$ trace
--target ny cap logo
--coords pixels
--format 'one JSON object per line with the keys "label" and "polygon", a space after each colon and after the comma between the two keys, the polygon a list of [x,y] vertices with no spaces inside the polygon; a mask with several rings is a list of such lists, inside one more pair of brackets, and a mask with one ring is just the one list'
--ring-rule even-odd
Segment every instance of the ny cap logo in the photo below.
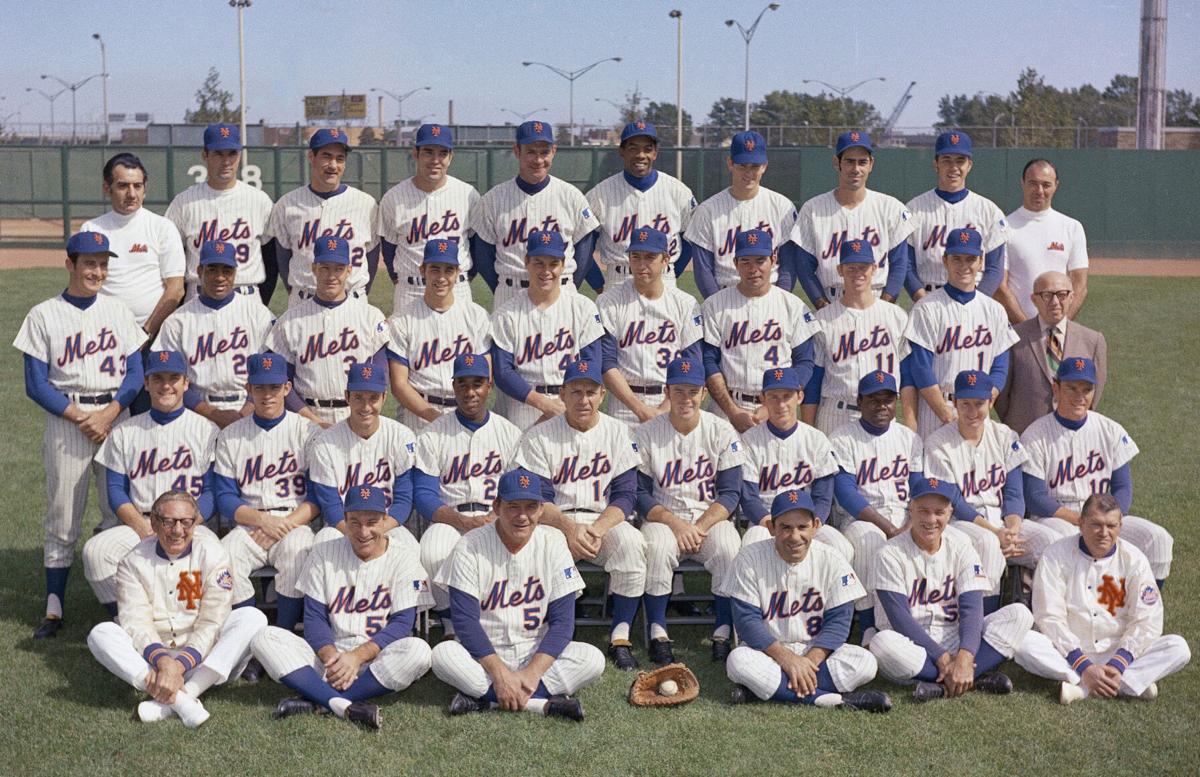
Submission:
{"label": "ny cap logo", "polygon": [[798,494],[796,491],[792,491],[788,494],[790,503],[798,503]]}
{"label": "ny cap logo", "polygon": [[645,242],[648,238],[648,232],[644,230],[638,232],[638,241]]}
{"label": "ny cap logo", "polygon": [[549,244],[552,239],[550,233],[546,232],[541,234],[540,239],[543,244]]}
{"label": "ny cap logo", "polygon": [[581,373],[587,373],[589,369],[588,362],[586,361],[580,361],[576,364],[578,364],[578,371]]}
{"label": "ny cap logo", "polygon": [[161,351],[158,356],[160,363],[165,363],[169,361],[170,355],[167,351]]}
{"label": "ny cap logo", "polygon": [[219,254],[223,254],[225,251],[225,243],[216,243],[213,249],[215,253]]}
{"label": "ny cap logo", "polygon": [[438,125],[433,125],[430,131],[432,136],[436,137],[440,136],[441,132],[441,127]]}
{"label": "ny cap logo", "polygon": [[978,378],[976,374],[972,373],[967,375],[967,381],[968,385],[973,386],[977,384]]}
{"label": "ny cap logo", "polygon": [[524,475],[520,475],[518,479],[519,484],[521,488],[528,488],[530,485],[530,478]]}
{"label": "ny cap logo", "polygon": [[861,251],[861,241],[853,241],[851,244],[852,251],[856,253]]}
{"label": "ny cap logo", "polygon": [[856,142],[860,141],[860,133],[856,132],[851,132],[850,137],[851,141]]}
{"label": "ny cap logo", "polygon": [[269,357],[262,357],[261,362],[262,368],[268,370],[272,369],[273,360]]}
{"label": "ny cap logo", "polygon": [[475,361],[474,355],[468,354],[464,356],[464,363],[468,366],[473,366]]}
{"label": "ny cap logo", "polygon": [[969,233],[965,232],[960,232],[959,243],[966,244],[970,242],[970,237]]}
{"label": "ny cap logo", "polygon": [[533,129],[535,133],[539,133],[543,132],[543,124],[540,122],[534,122]]}
{"label": "ny cap logo", "polygon": [[1080,359],[1074,360],[1074,369],[1077,371],[1083,371],[1085,366],[1084,360]]}
{"label": "ny cap logo", "polygon": [[930,487],[936,489],[939,485],[938,479],[934,478],[929,478],[928,483]]}
{"label": "ny cap logo", "polygon": [[335,128],[336,129],[330,129],[329,132],[330,136],[335,138],[339,137],[339,130]]}
{"label": "ny cap logo", "polygon": [[952,145],[958,145],[960,141],[960,135],[956,134],[951,134],[950,141]]}
{"label": "ny cap logo", "polygon": [[103,243],[103,236],[99,233],[93,233],[93,239],[95,243],[99,244]]}
{"label": "ny cap logo", "polygon": [[645,129],[646,126],[644,121],[639,120],[636,124],[636,128],[640,130]]}
{"label": "ny cap logo", "polygon": [[691,368],[689,361],[684,361],[680,363],[680,371],[685,374],[689,373]]}
{"label": "ny cap logo", "polygon": [[327,241],[326,246],[327,250],[336,250],[337,246],[337,240],[332,238]]}
{"label": "ny cap logo", "polygon": [[360,368],[361,375],[363,379],[370,379],[372,375],[373,369],[371,366],[364,366]]}
{"label": "ny cap logo", "polygon": [[439,242],[437,245],[437,249],[439,253],[445,253],[448,249],[448,244],[445,242]]}
{"label": "ny cap logo", "polygon": [[885,382],[885,375],[881,372],[875,372],[875,378],[876,382],[881,384]]}
{"label": "ny cap logo", "polygon": [[371,495],[370,488],[364,487],[360,489],[359,495],[361,499],[369,499]]}
{"label": "ny cap logo", "polygon": [[758,242],[758,238],[757,234],[749,233],[746,239],[748,244],[754,245]]}
{"label": "ny cap logo", "polygon": [[186,610],[197,610],[197,603],[203,596],[201,571],[180,571],[177,589],[177,601],[186,603]]}
{"label": "ny cap logo", "polygon": [[775,369],[773,375],[776,381],[782,380],[783,376],[783,371],[780,369]]}
{"label": "ny cap logo", "polygon": [[746,151],[753,151],[755,147],[756,143],[753,139],[749,139],[744,142],[744,147]]}
{"label": "ny cap logo", "polygon": [[219,133],[221,137],[226,138],[230,137],[230,129],[223,126],[219,128]]}

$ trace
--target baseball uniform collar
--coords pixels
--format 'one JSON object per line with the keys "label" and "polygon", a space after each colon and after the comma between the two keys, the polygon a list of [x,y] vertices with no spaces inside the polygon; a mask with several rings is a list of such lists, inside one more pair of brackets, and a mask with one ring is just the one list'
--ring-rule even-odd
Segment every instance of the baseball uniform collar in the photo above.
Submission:
{"label": "baseball uniform collar", "polygon": [[970,194],[970,190],[966,188],[956,192],[948,192],[935,187],[933,190],[938,197],[949,203],[954,204],[960,202]]}
{"label": "baseball uniform collar", "polygon": [[86,310],[97,300],[98,295],[87,297],[82,297],[69,294],[65,288],[61,295],[65,301],[81,310]]}
{"label": "baseball uniform collar", "polygon": [[867,432],[873,436],[880,436],[887,432],[890,427],[878,427],[861,418],[860,417],[859,422],[861,427]]}
{"label": "baseball uniform collar", "polygon": [[976,296],[976,290],[966,291],[961,290],[948,283],[942,287],[946,294],[954,301],[964,305],[968,303]]}
{"label": "baseball uniform collar", "polygon": [[1054,416],[1058,423],[1063,426],[1074,431],[1076,431],[1082,428],[1088,419],[1087,415],[1081,420],[1077,421],[1066,419],[1055,411],[1053,412]]}
{"label": "baseball uniform collar", "polygon": [[[1091,558],[1095,558],[1088,549],[1082,536],[1079,536],[1078,541],[1078,547],[1083,554]],[[1110,550],[1103,558],[1108,558],[1114,555],[1117,549],[1117,542],[1113,546]]]}
{"label": "baseball uniform collar", "polygon": [[279,417],[272,419],[267,419],[260,417],[257,413],[251,414],[255,424],[264,430],[271,430],[285,419],[289,412],[285,409],[283,413]]}
{"label": "baseball uniform collar", "polygon": [[312,301],[320,306],[328,309],[332,309],[338,307],[349,299],[350,299],[348,293],[343,299],[335,301],[329,301],[323,300],[316,296],[311,297]]}
{"label": "baseball uniform collar", "polygon": [[777,427],[768,420],[766,423],[769,431],[776,437],[780,439],[786,439],[797,431],[799,424],[797,423],[787,430],[783,430]]}
{"label": "baseball uniform collar", "polygon": [[187,557],[192,551],[192,543],[189,543],[182,553],[174,558],[170,557],[163,549],[160,543],[156,541],[155,546],[155,551],[157,556],[165,560],[172,561]]}
{"label": "baseball uniform collar", "polygon": [[181,406],[177,409],[169,412],[165,412],[152,408],[148,411],[151,417],[158,425],[165,425],[181,417],[185,410],[185,406]]}
{"label": "baseball uniform collar", "polygon": [[459,423],[469,430],[474,432],[486,425],[490,419],[490,411],[485,411],[485,415],[482,421],[476,422],[467,418],[456,408],[454,412]]}
{"label": "baseball uniform collar", "polygon": [[534,195],[544,190],[550,183],[552,176],[547,176],[544,180],[537,184],[531,184],[525,181],[518,175],[514,179],[519,189],[527,195]]}
{"label": "baseball uniform collar", "polygon": [[623,178],[629,185],[642,192],[649,190],[657,182],[658,170],[652,169],[646,176],[638,177],[632,175],[626,171],[622,171]]}
{"label": "baseball uniform collar", "polygon": [[308,186],[309,191],[316,196],[324,200],[342,194],[347,190],[348,185],[343,183],[338,186],[338,188],[331,192],[318,192],[309,185]]}
{"label": "baseball uniform collar", "polygon": [[219,300],[200,293],[198,296],[202,304],[209,308],[216,310],[224,307],[232,302],[236,295],[236,292],[232,292],[225,298]]}

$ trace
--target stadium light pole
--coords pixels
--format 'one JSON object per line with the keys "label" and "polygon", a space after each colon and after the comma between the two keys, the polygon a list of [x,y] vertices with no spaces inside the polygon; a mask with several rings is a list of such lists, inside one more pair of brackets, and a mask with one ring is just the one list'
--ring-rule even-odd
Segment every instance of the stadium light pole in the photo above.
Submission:
{"label": "stadium light pole", "polygon": [[397,109],[396,130],[395,145],[400,145],[400,137],[402,130],[402,106],[404,101],[420,91],[431,91],[431,86],[421,86],[413,89],[401,95],[382,88],[371,87],[370,92],[379,92],[393,98],[397,101]]}
{"label": "stadium light pole", "polygon": [[49,135],[52,137],[54,133],[55,123],[54,103],[57,98],[68,90],[64,88],[54,93],[50,94],[40,89],[31,87],[26,87],[25,91],[38,93],[49,102],[50,114],[50,131]]}
{"label": "stadium light pole", "polygon": [[543,107],[525,113],[521,113],[508,108],[501,108],[501,111],[513,114],[522,123],[527,120],[531,116],[537,113],[541,113],[547,111],[548,107]]}
{"label": "stadium light pole", "polygon": [[622,62],[621,56],[602,58],[578,70],[568,71],[558,67],[541,62],[533,61],[523,61],[522,65],[526,67],[534,65],[539,65],[568,80],[570,85],[569,94],[569,118],[571,138],[571,146],[576,146],[576,138],[574,118],[574,81],[598,65],[609,61]]}
{"label": "stadium light pole", "polygon": [[1000,119],[1008,115],[1008,112],[1002,112],[993,117],[993,148],[997,147],[998,143],[998,138],[997,127]]}
{"label": "stadium light pole", "polygon": [[92,80],[101,76],[103,74],[94,74],[74,83],[70,83],[56,76],[50,75],[42,74],[40,79],[47,80],[54,80],[63,86],[65,90],[71,91],[72,103],[72,131],[71,140],[72,144],[76,144],[77,129],[76,92],[83,86]]}
{"label": "stadium light pole", "polygon": [[252,0],[229,0],[230,7],[237,9],[238,15],[239,74],[239,119],[240,133],[243,146],[242,162],[243,171],[248,164],[248,140],[246,122],[245,57],[244,34],[244,10],[252,5]]}
{"label": "stadium light pole", "polygon": [[846,121],[849,122],[849,105],[847,101],[848,95],[858,88],[868,83],[875,81],[886,81],[886,77],[880,76],[865,79],[846,87],[839,87],[822,80],[816,79],[803,79],[802,83],[806,84],[815,83],[827,87],[839,95],[839,98],[842,102]]}
{"label": "stadium light pole", "polygon": [[682,180],[682,154],[683,132],[682,88],[683,76],[682,62],[683,44],[682,11],[678,9],[672,9],[669,13],[669,17],[677,20],[677,70],[676,109],[677,115],[676,160],[676,177]]}
{"label": "stadium light pole", "polygon": [[762,10],[748,29],[734,19],[725,19],[725,25],[732,28],[736,26],[744,39],[746,48],[745,55],[744,115],[744,130],[748,131],[750,127],[749,91],[750,55],[750,43],[760,21],[768,10],[775,11],[780,7],[780,3],[772,2]]}
{"label": "stadium light pole", "polygon": [[107,71],[106,54],[106,47],[104,41],[99,33],[93,33],[92,38],[98,42],[100,46],[102,61],[102,108],[104,116],[104,140],[106,145],[111,144],[107,88],[107,84],[109,76]]}

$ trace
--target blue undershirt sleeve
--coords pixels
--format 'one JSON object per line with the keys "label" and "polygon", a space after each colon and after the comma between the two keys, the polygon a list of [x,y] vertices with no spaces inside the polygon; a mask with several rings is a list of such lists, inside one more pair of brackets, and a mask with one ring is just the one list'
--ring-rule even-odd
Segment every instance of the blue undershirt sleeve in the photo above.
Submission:
{"label": "blue undershirt sleeve", "polygon": [[397,245],[381,238],[380,245],[385,268],[389,277],[394,285],[398,285],[400,281],[395,268],[395,254],[397,249]]}
{"label": "blue undershirt sleeve", "polygon": [[742,479],[742,491],[740,503],[742,514],[754,525],[760,524],[763,518],[769,515],[769,510],[762,501],[760,488],[757,482],[749,479]]}
{"label": "blue undershirt sleeve", "polygon": [[472,272],[480,275],[494,293],[498,283],[498,275],[495,266],[496,250],[494,245],[487,242],[475,234],[469,240],[470,254],[472,258]]}
{"label": "blue undershirt sleeve", "polygon": [[978,590],[958,594],[960,648],[974,655],[978,655],[983,629],[983,592]]}
{"label": "blue undershirt sleeve", "polygon": [[1026,507],[1029,514],[1033,517],[1053,517],[1055,513],[1061,506],[1057,500],[1053,497],[1045,480],[1023,471],[1022,476]]}
{"label": "blue undershirt sleeve", "polygon": [[992,251],[987,253],[984,258],[984,271],[977,287],[978,291],[989,297],[993,296],[1003,280],[1005,260],[1006,246],[1003,244]]}
{"label": "blue undershirt sleeve", "polygon": [[705,341],[701,343],[702,355],[702,359],[704,364],[706,378],[721,372],[721,354],[719,348]]}
{"label": "blue undershirt sleeve", "polygon": [[573,592],[552,601],[548,604],[545,620],[548,628],[535,652],[544,654],[556,659],[570,642],[574,632],[575,622],[574,608],[575,604],[575,596]]}
{"label": "blue undershirt sleeve", "polygon": [[933,371],[933,354],[928,349],[910,342],[910,354],[903,360],[909,362],[909,368],[913,383],[916,388],[921,389],[938,385],[938,381]]}
{"label": "blue undershirt sleeve", "polygon": [[849,636],[853,617],[854,606],[852,602],[848,602],[826,611],[819,631],[810,642],[811,647],[821,648],[832,652],[844,645]]}
{"label": "blue undershirt sleeve", "polygon": [[315,653],[325,646],[333,646],[335,642],[326,604],[313,597],[305,595],[304,600],[304,638]]}
{"label": "blue undershirt sleeve", "polygon": [[898,298],[903,289],[908,269],[908,244],[906,240],[890,249],[887,255],[888,267],[888,273],[883,292],[890,295],[894,298]]}
{"label": "blue undershirt sleeve", "polygon": [[736,509],[741,494],[742,480],[741,466],[720,470],[716,473],[715,486],[717,493],[716,502],[722,505],[731,513]]}
{"label": "blue undershirt sleeve", "polygon": [[25,387],[27,396],[48,412],[56,416],[61,416],[71,403],[70,399],[51,385],[48,378],[49,364],[25,353],[24,358],[24,369]]}
{"label": "blue undershirt sleeve", "polygon": [[924,289],[924,283],[921,279],[918,272],[917,267],[915,247],[906,242],[907,248],[907,265],[904,286],[911,298],[917,292]]}
{"label": "blue undershirt sleeve", "polygon": [[371,641],[375,642],[381,650],[399,639],[405,638],[412,635],[416,617],[416,606],[392,613],[388,617],[385,627],[371,637]]}
{"label": "blue undershirt sleeve", "polygon": [[802,404],[807,405],[819,405],[821,400],[821,391],[826,370],[822,367],[814,365],[811,377],[804,388],[804,395]]}
{"label": "blue undershirt sleeve", "polygon": [[814,338],[810,337],[802,343],[793,348],[791,352],[792,367],[798,375],[800,386],[807,384],[811,377],[814,366],[813,352]]}
{"label": "blue undershirt sleeve", "polygon": [[457,639],[476,662],[487,656],[495,654],[495,650],[480,622],[481,614],[480,602],[473,596],[457,588],[450,587],[449,591],[451,603],[451,620],[454,627]]}
{"label": "blue undershirt sleeve", "polygon": [[289,278],[290,270],[290,262],[292,255],[292,251],[285,248],[276,241],[277,245],[276,253],[278,269],[278,276],[283,282],[286,290],[290,293],[292,286]]}
{"label": "blue undershirt sleeve", "polygon": [[994,358],[989,373],[990,378],[993,386],[1002,388],[1006,385],[1010,359],[1010,351],[1005,351]]}
{"label": "blue undershirt sleeve", "polygon": [[135,351],[127,355],[126,362],[126,372],[115,397],[121,408],[128,408],[142,389],[144,384],[143,373],[144,368],[141,351]]}
{"label": "blue undershirt sleeve", "polygon": [[574,244],[574,257],[577,265],[573,275],[573,280],[576,287],[581,286],[591,269],[595,266],[594,253],[599,232],[597,228],[586,235]]}
{"label": "blue undershirt sleeve", "polygon": [[827,295],[818,278],[817,273],[819,263],[815,256],[797,245],[794,255],[795,274],[800,285],[814,307],[821,300],[827,300]]}
{"label": "blue undershirt sleeve", "polygon": [[834,495],[838,503],[847,513],[856,518],[870,503],[859,489],[855,477],[840,468],[838,473],[834,476]]}
{"label": "blue undershirt sleeve", "polygon": [[434,513],[445,504],[440,491],[440,481],[438,476],[426,473],[416,467],[412,470],[414,502],[418,513],[426,520],[432,522]]}
{"label": "blue undershirt sleeve", "polygon": [[600,338],[601,348],[601,367],[602,373],[606,373],[609,369],[618,369],[618,352],[616,338],[611,334],[607,332]]}
{"label": "blue undershirt sleeve", "polygon": [[494,344],[491,352],[496,385],[504,392],[518,401],[524,402],[533,388],[517,372],[512,354]]}
{"label": "blue undershirt sleeve", "polygon": [[692,244],[680,237],[680,254],[674,265],[674,269],[676,277],[680,277],[687,268],[692,258]]}
{"label": "blue undershirt sleeve", "polygon": [[325,484],[311,482],[309,488],[309,501],[316,503],[321,512],[324,524],[330,527],[337,527],[344,519],[344,502],[336,487]]}
{"label": "blue undershirt sleeve", "polygon": [[1128,514],[1131,510],[1133,494],[1133,486],[1130,468],[1131,464],[1127,463],[1113,472],[1110,479],[1110,492],[1119,504],[1123,513]]}
{"label": "blue undershirt sleeve", "polygon": [[639,471],[637,474],[637,490],[636,505],[638,513],[644,517],[648,515],[650,510],[658,504],[654,497],[654,482],[651,476]]}
{"label": "blue undershirt sleeve", "polygon": [[401,526],[405,525],[413,510],[414,492],[413,484],[415,469],[410,468],[394,478],[392,485],[392,503],[388,509],[388,514]]}
{"label": "blue undershirt sleeve", "polygon": [[209,519],[213,514],[215,507],[215,498],[213,486],[213,479],[214,469],[212,464],[202,477],[201,493],[197,499],[197,508],[204,520]]}
{"label": "blue undershirt sleeve", "polygon": [[1005,485],[1002,490],[1001,501],[1002,515],[1015,515],[1024,517],[1026,510],[1022,473],[1020,465],[1007,472]]}
{"label": "blue undershirt sleeve", "polygon": [[610,483],[608,490],[608,506],[619,508],[626,519],[634,512],[637,495],[637,473],[636,468],[631,468],[613,478]]}
{"label": "blue undershirt sleeve", "polygon": [[731,597],[734,621],[738,637],[745,644],[755,650],[763,651],[777,641],[766,626],[760,608],[737,597]]}
{"label": "blue undershirt sleeve", "polygon": [[795,243],[789,240],[780,245],[777,252],[778,264],[776,286],[791,294],[796,284],[796,252],[800,249]]}
{"label": "blue undershirt sleeve", "polygon": [[243,506],[248,506],[242,497],[236,481],[232,478],[221,475],[214,472],[213,477],[214,492],[217,508],[221,515],[232,521],[236,521],[235,516],[238,509]]}
{"label": "blue undershirt sleeve", "polygon": [[810,495],[813,500],[817,516],[822,522],[826,522],[830,513],[834,496],[836,474],[832,474],[816,479],[811,486]]}
{"label": "blue undershirt sleeve", "polygon": [[898,592],[877,590],[876,595],[886,615],[892,629],[907,637],[917,645],[926,651],[932,661],[936,661],[945,651],[920,625],[912,615],[906,597]]}
{"label": "blue undershirt sleeve", "polygon": [[130,482],[126,474],[116,472],[106,467],[105,472],[106,496],[110,507],[114,512],[120,507],[126,504],[131,504],[132,500],[129,492]]}
{"label": "blue undershirt sleeve", "polygon": [[697,288],[700,293],[702,299],[706,299],[716,293],[719,289],[715,277],[715,266],[716,262],[714,254],[710,251],[691,243],[693,273]]}
{"label": "blue undershirt sleeve", "polygon": [[586,281],[598,294],[603,292],[605,281],[603,272],[597,263],[593,262],[586,275]]}

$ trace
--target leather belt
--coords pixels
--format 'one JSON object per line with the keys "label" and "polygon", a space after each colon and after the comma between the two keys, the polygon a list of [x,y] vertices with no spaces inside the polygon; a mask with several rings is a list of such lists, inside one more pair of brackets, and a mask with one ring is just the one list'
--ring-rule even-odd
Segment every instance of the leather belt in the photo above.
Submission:
{"label": "leather belt", "polygon": [[[425,287],[426,283],[425,279],[419,276],[409,276],[405,279],[409,285]],[[464,283],[468,280],[465,273],[460,273],[458,276],[457,282]]]}
{"label": "leather belt", "polygon": [[433,395],[422,395],[425,400],[431,404],[446,407],[455,407],[457,403],[455,397],[441,397]]}
{"label": "leather belt", "polygon": [[345,399],[333,399],[325,400],[305,398],[305,403],[311,407],[328,408],[347,408],[349,405]]}
{"label": "leather belt", "polygon": [[761,394],[749,394],[738,392],[732,392],[732,397],[740,402],[754,404],[761,404]]}
{"label": "leather belt", "polygon": [[560,391],[562,387],[561,385],[538,385],[533,386],[533,390],[541,394],[552,395],[557,395]]}
{"label": "leather belt", "polygon": [[242,401],[245,399],[244,395],[238,394],[234,394],[230,395],[209,395],[206,397],[207,401],[221,403],[238,401]]}
{"label": "leather belt", "polygon": [[855,403],[848,402],[841,400],[839,400],[834,403],[835,408],[840,410],[842,409],[855,411],[859,411],[859,407]]}
{"label": "leather belt", "polygon": [[469,502],[456,505],[455,508],[458,512],[488,512],[492,509],[491,506],[476,502]]}
{"label": "leather belt", "polygon": [[105,393],[94,395],[73,395],[74,402],[78,404],[99,405],[106,405],[114,399],[114,393]]}
{"label": "leather belt", "polygon": [[636,394],[651,395],[660,395],[664,393],[664,387],[659,385],[649,386],[630,385],[631,391]]}
{"label": "leather belt", "polygon": [[[529,280],[520,279],[516,279],[509,277],[503,279],[504,284],[511,287],[514,286],[518,286],[522,288],[528,288],[530,284]],[[560,280],[560,285],[566,285],[572,280],[564,275]]]}
{"label": "leather belt", "polygon": [[931,292],[938,289],[942,288],[943,284],[927,284],[923,287],[927,292]]}

